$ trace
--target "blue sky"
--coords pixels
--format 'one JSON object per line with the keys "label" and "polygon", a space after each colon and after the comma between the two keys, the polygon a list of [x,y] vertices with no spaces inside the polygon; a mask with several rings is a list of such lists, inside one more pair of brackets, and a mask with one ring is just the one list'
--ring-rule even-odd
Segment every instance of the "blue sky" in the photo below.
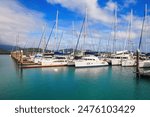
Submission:
{"label": "blue sky", "polygon": [[[63,15],[61,15],[61,18],[67,20],[74,20],[79,14],[75,13],[77,12],[72,12],[68,9],[61,6],[61,4],[49,4],[47,1],[49,0],[19,0],[20,4],[21,3],[26,7],[32,10],[36,10],[37,11],[42,12],[46,15],[46,19],[50,20],[55,19],[56,10],[58,9]],[[110,0],[111,1],[115,3],[116,2],[120,8],[121,9],[120,13],[128,13],[132,8],[134,11],[135,15],[142,16],[143,16],[143,10],[145,6],[145,4],[150,4],[150,1],[148,0]],[[102,7],[104,7],[109,0],[103,0],[98,0],[98,5]],[[92,0],[91,1],[92,3]],[[128,6],[125,6],[126,5]]]}
{"label": "blue sky", "polygon": [[[79,35],[79,30],[80,30],[83,18],[85,15],[85,10],[87,7],[88,21],[86,44],[81,38],[80,46],[86,45],[84,49],[88,49],[90,47],[95,49],[99,48],[97,43],[101,42],[102,52],[108,48],[110,50],[112,49],[112,39],[109,44],[108,46],[108,40],[113,38],[114,34],[112,28],[114,20],[114,15],[113,13],[115,8],[117,8],[117,14],[118,18],[117,27],[117,38],[116,47],[118,50],[125,49],[122,47],[131,41],[127,40],[129,34],[128,30],[128,24],[130,20],[130,14],[131,8],[133,11],[132,21],[133,20],[132,26],[132,30],[130,33],[130,38],[134,45],[135,49],[139,40],[142,21],[145,5],[146,4],[148,5],[148,9],[147,24],[147,26],[149,22],[150,8],[150,0],[1,0],[0,3],[0,43],[7,44],[15,45],[16,37],[19,33],[20,37],[19,41],[19,45],[22,46],[28,41],[29,42],[28,47],[32,46],[37,47],[42,31],[44,25],[47,24],[47,27],[45,37],[45,41],[46,41],[50,32],[52,26],[56,18],[56,13],[59,9],[59,26],[58,37],[60,38],[62,31],[63,33],[63,40],[61,44],[61,48],[74,47],[77,40],[77,35]],[[49,49],[55,48],[57,45],[57,41],[54,40],[55,30],[49,45]],[[143,42],[143,46],[147,42],[146,38],[149,37],[149,34],[145,33],[145,39]],[[72,23],[74,20],[74,36],[72,29]],[[144,29],[148,32],[150,29],[150,27],[148,26]],[[128,49],[128,46],[124,47]],[[43,45],[44,47],[44,40]]]}

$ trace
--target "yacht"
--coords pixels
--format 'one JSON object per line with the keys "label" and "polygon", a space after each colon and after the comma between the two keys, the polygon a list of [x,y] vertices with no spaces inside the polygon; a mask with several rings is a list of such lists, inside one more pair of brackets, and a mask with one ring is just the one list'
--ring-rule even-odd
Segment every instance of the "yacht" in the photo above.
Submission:
{"label": "yacht", "polygon": [[73,52],[69,57],[67,65],[70,66],[75,66],[75,61],[79,60],[80,59],[84,56],[84,52],[79,52],[75,54]]}
{"label": "yacht", "polygon": [[142,68],[146,68],[150,67],[150,61],[149,57],[148,57],[144,54],[140,54],[139,67]]}
{"label": "yacht", "polygon": [[34,58],[30,58],[32,59],[34,63],[39,64],[40,64],[40,63],[42,59],[42,57],[43,55],[39,53],[35,55]]}
{"label": "yacht", "polygon": [[82,67],[97,67],[104,66],[108,66],[108,63],[105,61],[101,60],[100,61],[98,57],[94,56],[84,56],[86,57],[82,57],[82,59],[78,60],[75,61],[75,67],[79,68]]}
{"label": "yacht", "polygon": [[41,61],[41,65],[44,66],[66,66],[67,64],[67,60],[68,60],[66,56],[57,56],[51,57],[53,56],[49,57],[51,56],[47,57],[43,57]]}
{"label": "yacht", "polygon": [[136,66],[136,60],[134,59],[127,59],[122,61],[122,66],[125,67],[132,67]]}
{"label": "yacht", "polygon": [[130,61],[131,59],[132,58],[130,53],[127,52],[129,51],[124,50],[126,51],[119,51],[114,54],[112,54],[109,60],[110,61],[112,66],[116,66],[114,65],[118,66],[116,65],[128,66],[128,64],[133,63],[135,62],[133,60],[132,62]]}
{"label": "yacht", "polygon": [[150,60],[142,60],[140,61],[139,62],[139,67],[142,68],[149,68],[150,66]]}
{"label": "yacht", "polygon": [[121,63],[122,66],[125,67],[132,67],[136,66],[136,60],[132,53],[128,53],[127,55],[126,53],[126,59],[123,59]]}

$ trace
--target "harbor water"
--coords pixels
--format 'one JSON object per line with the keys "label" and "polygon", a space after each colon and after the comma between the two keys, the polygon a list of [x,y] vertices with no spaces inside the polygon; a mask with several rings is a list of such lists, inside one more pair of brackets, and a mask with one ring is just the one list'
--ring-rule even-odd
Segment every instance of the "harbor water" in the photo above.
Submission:
{"label": "harbor water", "polygon": [[139,99],[143,100],[150,99],[150,78],[138,79],[134,75],[135,68],[131,67],[111,66],[104,67],[86,68],[62,67],[38,68],[26,69],[20,70],[17,65],[9,55],[0,55],[0,99],[3,100],[9,99],[12,100],[50,100],[139,100]]}

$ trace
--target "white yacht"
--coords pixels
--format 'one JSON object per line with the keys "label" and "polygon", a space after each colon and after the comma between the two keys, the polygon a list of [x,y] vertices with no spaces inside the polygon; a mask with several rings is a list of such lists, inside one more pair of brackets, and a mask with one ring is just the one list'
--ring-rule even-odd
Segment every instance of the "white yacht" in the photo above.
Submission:
{"label": "white yacht", "polygon": [[126,59],[128,60],[123,60],[122,62],[122,66],[125,67],[134,67],[136,64],[136,60],[134,59]]}
{"label": "white yacht", "polygon": [[81,59],[83,55],[81,56],[71,56],[69,57],[67,65],[70,66],[75,66],[75,61],[77,61]]}
{"label": "white yacht", "polygon": [[68,60],[67,65],[70,66],[75,66],[75,61],[77,60],[73,59],[69,59],[71,60]]}
{"label": "white yacht", "polygon": [[42,58],[43,55],[39,53],[35,55],[33,59],[32,57],[34,63],[39,64],[41,62]]}
{"label": "white yacht", "polygon": [[126,53],[126,59],[122,59],[122,61],[121,65],[124,67],[134,67],[136,64],[136,60],[132,53],[128,53],[127,55]]}
{"label": "white yacht", "polygon": [[116,53],[116,54],[111,55],[110,59],[109,59],[111,63],[112,66],[118,65],[127,66],[129,65],[129,67],[131,63],[133,66],[134,62],[135,61],[132,61],[131,57],[132,59],[132,54],[128,53],[128,51],[119,51],[117,52]]}
{"label": "white yacht", "polygon": [[98,57],[94,56],[84,56],[86,57],[82,57],[82,59],[78,60],[75,61],[75,67],[79,67],[77,68],[82,67],[97,67],[102,66],[106,66],[109,64],[105,61],[101,60],[100,61]]}
{"label": "white yacht", "polygon": [[46,57],[42,58],[41,63],[42,66],[66,66],[67,64],[67,57],[65,56],[56,56],[54,57]]}
{"label": "white yacht", "polygon": [[73,55],[69,56],[69,58],[67,62],[67,65],[70,66],[74,66],[75,64],[75,60]]}

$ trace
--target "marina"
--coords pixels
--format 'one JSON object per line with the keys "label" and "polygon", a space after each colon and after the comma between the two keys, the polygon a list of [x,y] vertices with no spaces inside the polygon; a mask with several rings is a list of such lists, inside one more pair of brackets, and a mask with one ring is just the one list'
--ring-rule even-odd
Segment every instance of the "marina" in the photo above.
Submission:
{"label": "marina", "polygon": [[[137,8],[130,7],[135,4],[126,1],[122,2],[118,1],[102,1],[96,0],[92,2],[88,0],[78,1],[79,2],[74,1],[42,0],[38,1],[34,0],[35,4],[30,1],[20,0],[10,1],[1,1],[0,9],[0,99],[25,100],[71,100],[145,100],[150,99],[150,23],[149,4],[143,1],[141,5],[140,1]],[[131,6],[127,4],[132,4]]]}
{"label": "marina", "polygon": [[[89,55],[81,57],[79,58],[81,59],[73,59],[69,57],[71,55],[65,56],[67,55],[63,56],[58,55],[57,54],[55,58],[53,54],[52,56],[50,53],[50,57],[44,56],[43,58],[41,54],[41,59],[38,58],[37,60],[41,60],[41,62],[36,62],[33,60],[37,58],[35,57],[32,58],[33,59],[32,61],[30,60],[31,58],[26,59],[25,60],[26,55],[23,55],[23,51],[22,50],[20,51],[16,51],[11,53],[11,57],[18,65],[20,69],[36,68],[51,67],[71,66],[77,68],[97,67],[114,66],[131,67],[138,69],[135,73],[139,73],[139,76],[143,77],[146,76],[147,78],[150,77],[150,73],[147,71],[140,70],[140,68],[150,68],[149,64],[150,64],[149,60],[140,60],[132,59],[135,61],[131,61],[130,56],[129,54],[125,54],[124,51],[122,55],[122,52],[117,55],[117,57],[114,57],[108,60],[106,59],[100,59],[97,57],[93,55]],[[135,58],[137,58],[136,55]],[[138,59],[140,59],[139,56]],[[138,61],[138,66],[137,64]],[[43,62],[44,60],[44,64]],[[137,67],[139,68],[136,68]]]}
{"label": "marina", "polygon": [[115,100],[119,99],[120,100],[135,100],[142,99],[140,100],[150,99],[150,80],[147,78],[136,78],[134,71],[136,70],[132,67],[111,66],[99,67],[86,68],[62,67],[53,67],[41,68],[23,69],[22,71],[18,67],[15,61],[8,55],[0,55],[0,61],[1,65],[0,70],[0,76],[4,76],[0,80],[0,99],[18,99],[22,100],[33,99],[62,99],[66,100],[67,99],[71,100],[74,99],[81,99],[79,100],[89,99],[89,100],[93,99],[97,100],[101,99],[107,100],[105,99]]}
{"label": "marina", "polygon": [[[88,10],[86,7],[85,11],[85,15],[83,19],[79,33],[76,37],[77,39],[74,49],[73,46],[69,51],[65,52],[65,49],[67,50],[67,48],[60,50],[60,46],[63,38],[63,32],[59,34],[58,24],[59,18],[59,12],[57,9],[56,15],[56,19],[52,26],[52,27],[49,34],[48,39],[45,39],[47,25],[44,25],[42,32],[41,37],[37,46],[37,48],[32,48],[30,52],[27,50],[30,48],[25,48],[25,46],[29,43],[25,42],[24,48],[19,47],[19,32],[16,41],[16,49],[11,51],[10,55],[18,64],[21,69],[28,68],[32,68],[53,67],[69,66],[73,66],[76,68],[100,67],[109,66],[109,65],[113,66],[132,67],[136,68],[136,73],[135,71],[137,77],[144,76],[145,72],[141,72],[140,68],[150,68],[150,56],[148,52],[147,53],[142,51],[143,42],[143,38],[146,39],[143,37],[146,25],[144,24],[148,25],[147,8],[147,4],[145,4],[144,17],[143,15],[142,22],[142,26],[140,32],[140,39],[135,50],[127,48],[128,46],[129,48],[129,42],[131,38],[132,27],[133,19],[133,11],[132,9],[129,18],[127,30],[127,35],[122,49],[116,50],[116,44],[118,20],[117,7],[114,10],[113,30],[112,43],[110,46],[112,46],[111,51],[106,51],[106,50],[102,53],[103,52],[98,49],[97,51],[90,50],[90,48],[85,48],[86,42],[88,38],[88,28],[89,30],[88,23]],[[55,38],[54,45],[55,48],[51,49],[48,49],[51,38]],[[100,48],[101,45],[99,40],[98,48]],[[74,33],[74,22],[73,24],[73,35]],[[54,37],[52,37],[52,36],[54,32]],[[146,71],[146,77],[148,73]],[[58,39],[58,35],[60,36]],[[55,42],[56,40],[56,44],[55,46]]]}

